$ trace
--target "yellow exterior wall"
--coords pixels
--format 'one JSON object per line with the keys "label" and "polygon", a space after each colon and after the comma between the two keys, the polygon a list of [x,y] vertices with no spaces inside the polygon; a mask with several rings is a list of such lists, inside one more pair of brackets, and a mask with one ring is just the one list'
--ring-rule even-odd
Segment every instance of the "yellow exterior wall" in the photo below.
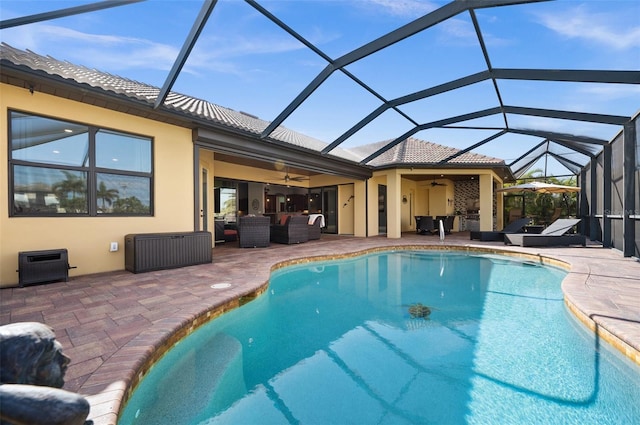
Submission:
{"label": "yellow exterior wall", "polygon": [[404,232],[417,229],[414,217],[420,214],[416,214],[416,190],[417,186],[415,181],[406,179],[402,179],[401,188],[401,231]]}
{"label": "yellow exterior wall", "polygon": [[354,236],[363,237],[367,236],[367,221],[366,217],[367,205],[367,186],[368,180],[366,181],[356,181],[354,184],[354,198],[352,202],[354,203]]}
{"label": "yellow exterior wall", "polygon": [[338,211],[337,215],[338,219],[338,234],[347,235],[354,235],[354,223],[355,199],[354,184],[346,184],[338,186]]}
{"label": "yellow exterior wall", "polygon": [[[13,286],[18,283],[18,252],[25,251],[64,248],[68,249],[70,265],[78,267],[69,271],[71,276],[124,269],[124,235],[131,233],[193,231],[193,148],[190,130],[36,92],[32,94],[26,89],[0,84],[0,122],[2,146],[0,150],[0,173],[4,178],[4,184],[0,185],[0,287]],[[7,177],[8,109],[12,109],[152,137],[154,150],[154,180],[153,191],[155,217],[19,217],[9,218]],[[118,252],[109,252],[110,242],[119,242]]]}

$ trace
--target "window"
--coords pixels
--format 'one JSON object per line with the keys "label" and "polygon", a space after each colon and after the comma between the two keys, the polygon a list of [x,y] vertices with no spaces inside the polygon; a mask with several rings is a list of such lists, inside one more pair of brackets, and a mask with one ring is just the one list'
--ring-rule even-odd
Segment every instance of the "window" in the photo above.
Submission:
{"label": "window", "polygon": [[152,140],[147,138],[80,124],[10,111],[10,195],[13,199],[10,216],[43,216],[152,215]]}

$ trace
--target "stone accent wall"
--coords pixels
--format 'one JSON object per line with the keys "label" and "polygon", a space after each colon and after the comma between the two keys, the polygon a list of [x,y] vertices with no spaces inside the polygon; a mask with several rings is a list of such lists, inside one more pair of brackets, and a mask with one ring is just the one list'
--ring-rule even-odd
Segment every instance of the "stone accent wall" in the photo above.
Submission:
{"label": "stone accent wall", "polygon": [[467,211],[467,200],[472,199],[479,199],[479,181],[475,179],[473,180],[456,181],[454,187],[454,211],[460,211],[463,213],[459,217],[459,230],[464,231],[468,230],[467,225],[467,219],[466,215]]}

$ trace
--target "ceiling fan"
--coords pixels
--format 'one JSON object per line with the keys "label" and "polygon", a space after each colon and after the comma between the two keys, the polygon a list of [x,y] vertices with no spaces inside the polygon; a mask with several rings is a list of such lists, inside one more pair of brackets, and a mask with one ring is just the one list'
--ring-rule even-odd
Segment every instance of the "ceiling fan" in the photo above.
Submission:
{"label": "ceiling fan", "polygon": [[293,177],[289,176],[288,171],[288,167],[285,172],[285,175],[283,179],[286,182],[284,183],[288,183],[291,181],[299,182],[310,179],[307,177],[301,176]]}
{"label": "ceiling fan", "polygon": [[431,183],[430,183],[432,187],[439,186],[448,186],[444,183],[441,183],[437,182],[435,178],[434,179]]}

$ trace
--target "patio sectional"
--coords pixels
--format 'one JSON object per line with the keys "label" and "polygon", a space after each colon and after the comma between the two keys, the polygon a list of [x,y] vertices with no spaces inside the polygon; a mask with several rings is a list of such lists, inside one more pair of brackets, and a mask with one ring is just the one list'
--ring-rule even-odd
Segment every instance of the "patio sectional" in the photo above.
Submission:
{"label": "patio sectional", "polygon": [[284,216],[281,223],[271,225],[271,234],[270,238],[272,242],[287,244],[294,244],[306,242],[309,240],[309,217],[301,215],[290,215],[288,216]]}

